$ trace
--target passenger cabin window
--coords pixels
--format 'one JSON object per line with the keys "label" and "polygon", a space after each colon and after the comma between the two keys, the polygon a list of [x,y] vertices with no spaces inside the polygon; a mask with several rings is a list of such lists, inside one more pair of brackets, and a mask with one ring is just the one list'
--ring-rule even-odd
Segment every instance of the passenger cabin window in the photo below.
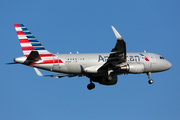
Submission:
{"label": "passenger cabin window", "polygon": [[164,59],[161,55],[160,58],[160,59]]}

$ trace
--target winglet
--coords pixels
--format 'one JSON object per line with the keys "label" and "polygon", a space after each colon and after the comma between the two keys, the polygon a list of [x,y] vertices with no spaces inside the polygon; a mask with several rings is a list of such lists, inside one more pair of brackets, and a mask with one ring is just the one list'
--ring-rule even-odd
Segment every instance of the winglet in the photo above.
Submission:
{"label": "winglet", "polygon": [[114,33],[118,41],[119,40],[123,40],[122,37],[118,32],[113,26],[111,26]]}

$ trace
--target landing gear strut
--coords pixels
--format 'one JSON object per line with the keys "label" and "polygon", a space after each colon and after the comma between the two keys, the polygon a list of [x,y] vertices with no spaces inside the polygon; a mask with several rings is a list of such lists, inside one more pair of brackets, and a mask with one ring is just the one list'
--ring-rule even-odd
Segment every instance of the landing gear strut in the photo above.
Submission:
{"label": "landing gear strut", "polygon": [[148,75],[148,79],[149,79],[148,83],[151,84],[154,82],[151,78],[151,72],[148,72],[147,75]]}
{"label": "landing gear strut", "polygon": [[95,84],[91,82],[91,83],[87,85],[88,90],[91,90],[95,88]]}

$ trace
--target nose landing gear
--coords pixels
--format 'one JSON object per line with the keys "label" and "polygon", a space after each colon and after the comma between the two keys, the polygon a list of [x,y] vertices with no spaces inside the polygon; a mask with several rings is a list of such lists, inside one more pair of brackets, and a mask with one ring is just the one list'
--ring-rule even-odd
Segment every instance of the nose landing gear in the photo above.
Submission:
{"label": "nose landing gear", "polygon": [[154,82],[151,78],[148,82],[150,84],[152,84]]}
{"label": "nose landing gear", "polygon": [[148,79],[149,79],[148,83],[151,84],[154,82],[151,78],[151,72],[148,72],[147,75],[148,75]]}

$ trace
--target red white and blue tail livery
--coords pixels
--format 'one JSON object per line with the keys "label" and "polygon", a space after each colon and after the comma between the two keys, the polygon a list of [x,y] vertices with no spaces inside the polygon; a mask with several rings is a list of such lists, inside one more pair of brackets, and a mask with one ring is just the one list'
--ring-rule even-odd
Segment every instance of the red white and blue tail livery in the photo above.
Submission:
{"label": "red white and blue tail livery", "polygon": [[19,61],[21,59],[26,59],[29,61],[25,62],[27,65],[37,65],[35,66],[42,64],[49,64],[51,66],[55,63],[63,62],[55,58],[55,55],[46,50],[44,47],[34,36],[23,24],[14,24],[17,35],[22,49],[23,53],[25,57],[17,58],[14,60]]}
{"label": "red white and blue tail livery", "polygon": [[48,52],[42,45],[34,36],[23,24],[14,24],[16,32],[17,32],[18,38],[23,52],[26,57],[30,54],[31,51],[38,51],[38,53],[39,53],[41,57],[51,56],[52,58],[52,53]]}
{"label": "red white and blue tail livery", "polygon": [[[98,53],[78,54],[80,53],[75,54],[69,53],[71,54],[53,54],[46,50],[45,48],[34,36],[23,24],[14,24],[24,56],[18,57],[14,59],[15,63],[8,63],[11,64],[15,64],[20,63],[34,68],[36,72],[39,76],[48,76],[58,78],[64,77],[66,76],[70,77],[79,76],[79,77],[84,76],[90,78],[90,84],[86,85],[89,90],[95,88],[95,84],[92,82],[97,82],[103,85],[112,85],[116,84],[118,79],[116,75],[129,74],[137,74],[146,73],[149,79],[148,83],[152,85],[153,81],[151,78],[151,73],[160,72],[165,71],[171,68],[171,63],[159,55],[154,53],[138,52],[126,53],[126,44],[122,37],[112,25],[112,29],[116,37],[117,41],[115,46],[110,53]],[[49,75],[43,75],[37,68],[50,71],[57,72],[63,74]]]}

